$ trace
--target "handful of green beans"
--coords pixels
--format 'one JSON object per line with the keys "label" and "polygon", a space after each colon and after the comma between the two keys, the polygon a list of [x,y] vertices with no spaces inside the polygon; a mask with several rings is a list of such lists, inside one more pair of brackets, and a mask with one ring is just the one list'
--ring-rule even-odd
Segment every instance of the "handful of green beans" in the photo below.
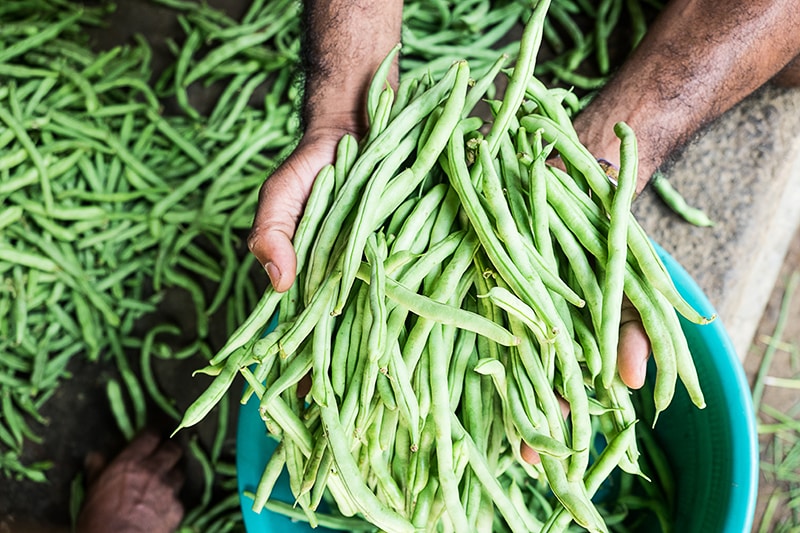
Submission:
{"label": "handful of green beans", "polygon": [[[620,303],[626,296],[638,310],[651,341],[657,369],[653,394],[655,416],[669,405],[679,377],[698,407],[705,406],[695,370],[676,312],[697,323],[707,322],[681,299],[630,208],[636,177],[635,136],[622,122],[615,129],[622,142],[619,184],[615,190],[592,155],[578,142],[559,92],[549,90],[532,75],[549,2],[541,1],[525,27],[515,65],[502,101],[491,101],[495,116],[489,125],[472,113],[505,64],[501,57],[484,76],[471,80],[468,61],[455,62],[441,78],[405,77],[395,92],[384,83],[391,56],[381,66],[368,92],[369,134],[360,142],[346,135],[340,142],[335,163],[320,171],[294,238],[299,277],[285,295],[267,289],[256,308],[203,370],[217,378],[185,413],[180,427],[197,424],[222,397],[239,374],[248,382],[245,400],[255,393],[266,428],[280,443],[254,496],[253,509],[281,507],[268,502],[279,472],[286,468],[297,506],[311,525],[332,523],[317,510],[328,494],[339,516],[359,516],[382,531],[560,531],[573,522],[590,531],[608,531],[591,497],[616,467],[640,475],[635,427],[639,417],[616,369]],[[531,482],[544,483],[557,500],[545,517],[533,514],[499,480],[519,479],[518,468]],[[606,447],[590,460],[595,424],[600,427]],[[534,467],[521,458],[522,443],[538,453],[542,462]],[[545,164],[552,148],[559,152],[567,173]],[[311,386],[301,399],[297,388],[310,372]],[[571,406],[568,421],[560,415],[559,396]],[[277,311],[278,325],[264,336],[265,325]]]}

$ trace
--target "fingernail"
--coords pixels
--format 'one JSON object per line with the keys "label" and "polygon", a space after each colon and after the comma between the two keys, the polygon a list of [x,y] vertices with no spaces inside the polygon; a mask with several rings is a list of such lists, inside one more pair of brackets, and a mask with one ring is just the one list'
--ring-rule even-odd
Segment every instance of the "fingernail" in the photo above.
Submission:
{"label": "fingernail", "polygon": [[281,278],[281,273],[277,266],[270,262],[265,265],[265,269],[270,279],[271,283],[274,288],[278,284]]}

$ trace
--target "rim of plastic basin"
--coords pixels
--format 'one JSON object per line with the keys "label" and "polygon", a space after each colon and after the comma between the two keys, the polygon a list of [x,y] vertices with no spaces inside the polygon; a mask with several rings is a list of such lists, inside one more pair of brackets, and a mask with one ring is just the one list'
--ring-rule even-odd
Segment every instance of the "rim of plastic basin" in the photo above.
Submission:
{"label": "rim of plastic basin", "polygon": [[[701,412],[692,405],[685,390],[680,385],[669,408],[660,415],[655,431],[672,466],[676,484],[676,503],[675,531],[739,533],[751,530],[757,495],[758,471],[758,450],[755,417],[748,384],[743,369],[721,320],[717,319],[710,324],[699,326],[681,319],[681,323],[693,352],[707,405]],[[307,524],[293,521],[283,515],[265,510],[260,513],[253,512],[250,494],[254,493],[267,462],[276,447],[276,441],[268,437],[259,416],[257,399],[252,398],[240,407],[237,431],[237,459],[238,487],[245,528],[250,533],[292,533],[333,531],[322,527],[311,529]],[[661,247],[653,244],[682,296],[703,315],[709,316],[717,313],[704,293],[680,264]],[[285,470],[275,485],[271,498],[288,503],[293,501]]]}
{"label": "rim of plastic basin", "polygon": [[[698,374],[707,405],[703,411],[693,406],[683,386],[679,385],[671,405],[660,417],[655,429],[676,479],[676,512],[674,530],[684,532],[711,532],[738,533],[751,531],[757,496],[759,455],[755,418],[750,389],[743,368],[721,319],[717,319],[706,325],[695,325],[681,318],[682,327],[692,350]],[[715,310],[705,294],[681,265],[659,245],[653,244],[682,296],[704,316],[716,315]]]}

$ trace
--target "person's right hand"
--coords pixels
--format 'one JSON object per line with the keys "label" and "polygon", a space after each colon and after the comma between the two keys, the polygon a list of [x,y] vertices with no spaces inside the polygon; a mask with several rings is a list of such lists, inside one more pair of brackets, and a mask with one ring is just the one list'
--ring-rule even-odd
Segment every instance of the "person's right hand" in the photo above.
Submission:
{"label": "person's right hand", "polygon": [[296,257],[292,241],[298,223],[303,213],[305,205],[318,172],[326,165],[334,161],[337,145],[346,130],[330,130],[319,133],[306,133],[294,151],[275,171],[265,182],[260,191],[257,210],[248,240],[250,250],[265,269],[275,290],[283,293],[290,288],[296,277]]}

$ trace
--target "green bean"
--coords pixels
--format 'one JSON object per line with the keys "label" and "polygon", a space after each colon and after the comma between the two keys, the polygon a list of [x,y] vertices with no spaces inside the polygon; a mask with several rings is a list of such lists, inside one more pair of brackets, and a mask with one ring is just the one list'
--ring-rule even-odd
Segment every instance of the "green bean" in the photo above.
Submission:
{"label": "green bean", "polygon": [[614,130],[621,141],[620,156],[621,163],[617,187],[611,205],[609,230],[607,238],[608,252],[602,287],[603,298],[602,303],[602,321],[604,325],[598,332],[602,364],[601,377],[604,387],[609,387],[616,372],[617,348],[619,336],[619,326],[623,295],[624,280],[628,246],[627,239],[630,208],[636,188],[637,178],[637,145],[635,136],[629,126],[621,122],[615,125]]}
{"label": "green bean", "polygon": [[63,31],[74,24],[82,15],[82,11],[77,11],[59,21],[32,35],[27,38],[10,45],[0,51],[0,63],[6,63],[11,59],[25,53],[29,50],[35,49],[39,47],[43,44],[55,38]]}
{"label": "green bean", "polygon": [[580,310],[573,308],[568,309],[572,315],[572,321],[575,334],[583,352],[583,356],[590,373],[593,382],[600,373],[602,366],[600,353],[595,332],[590,323],[592,318],[585,318],[583,313]]}
{"label": "green bean", "polygon": [[527,531],[525,525],[516,508],[508,498],[504,490],[498,482],[495,476],[486,463],[485,456],[480,452],[470,436],[464,430],[456,418],[454,416],[453,425],[454,438],[463,440],[467,448],[470,467],[477,477],[512,531],[517,532]]}
{"label": "green bean", "polygon": [[[590,498],[594,495],[616,466],[618,461],[635,439],[635,423],[631,423],[610,441],[598,459],[587,471],[585,482],[586,490]],[[563,506],[550,516],[547,522],[542,529],[542,532],[559,531],[564,529],[571,517]]]}
{"label": "green bean", "polygon": [[[414,532],[414,527],[407,520],[381,503],[361,480],[361,476],[357,473],[357,466],[348,448],[348,441],[341,424],[338,411],[334,405],[321,406],[321,415],[327,431],[330,436],[329,442],[337,468],[339,472],[339,477],[361,513],[372,523],[386,530],[401,532]],[[332,398],[333,392],[328,377],[323,375],[324,387],[328,389],[328,393]]]}
{"label": "green bean", "polygon": [[425,193],[415,204],[409,213],[407,213],[400,229],[395,232],[391,247],[392,254],[406,249],[414,253],[420,252],[419,248],[424,248],[425,244],[420,239],[421,235],[427,235],[431,234],[420,230],[430,222],[430,230],[433,230],[434,219],[438,216],[439,209],[447,192],[446,184],[437,184]]}
{"label": "green bean", "polygon": [[133,427],[136,432],[140,431],[144,428],[146,421],[146,408],[145,399],[141,387],[135,374],[128,368],[120,368],[120,376],[125,384],[133,409],[134,418],[133,419]]}
{"label": "green bean", "polygon": [[[610,186],[604,173],[588,151],[570,139],[574,139],[574,133],[569,133],[544,117],[529,115],[521,119],[521,124],[529,130],[542,129],[543,137],[554,143],[555,147],[565,159],[580,163],[582,172],[606,209],[610,210]],[[715,317],[703,317],[684,300],[675,287],[639,223],[631,223],[628,227],[628,246],[645,274],[648,282],[654,286],[659,292],[663,293],[682,315],[694,323],[703,324],[710,322]]]}
{"label": "green bean", "polygon": [[540,345],[553,342],[552,336],[553,332],[548,332],[545,327],[544,323],[539,319],[533,309],[507,289],[500,286],[494,286],[486,294],[478,296],[488,298],[492,303],[522,321],[535,336]]}
{"label": "green bean", "polygon": [[[407,500],[406,508],[411,508],[414,501],[427,485],[431,477],[437,477],[430,475],[432,455],[435,444],[435,428],[430,415],[426,412],[422,425],[418,448],[412,448],[412,464],[407,467],[406,474]],[[429,381],[421,371],[416,374],[421,377],[416,390],[422,388],[429,390]],[[427,357],[424,362],[420,367],[427,367]]]}
{"label": "green bean", "polygon": [[290,480],[290,489],[295,497],[295,505],[299,505],[303,511],[306,519],[312,528],[317,528],[317,523],[316,515],[310,508],[310,497],[308,493],[301,494],[299,484],[302,479],[302,469],[303,463],[302,458],[302,454],[297,446],[291,441],[287,441],[284,445],[286,449],[286,467]]}
{"label": "green bean", "polygon": [[203,489],[200,498],[200,505],[203,509],[210,503],[212,495],[214,474],[212,465],[206,453],[198,442],[196,438],[189,439],[188,447],[191,454],[200,466],[203,477]]}
{"label": "green bean", "polygon": [[677,214],[691,224],[702,227],[712,227],[714,223],[703,210],[689,205],[685,199],[671,184],[662,174],[657,173],[650,182],[652,186],[662,200]]}
{"label": "green bean", "polygon": [[211,72],[219,65],[244,50],[261,44],[267,41],[271,36],[270,32],[265,31],[251,34],[245,34],[213,50],[209,53],[199,62],[192,69],[187,71],[185,76],[180,82],[183,87],[188,87],[192,83],[206,76]]}
{"label": "green bean", "polygon": [[[232,108],[228,111],[224,121],[215,129],[217,133],[223,134],[229,131],[234,125],[247,105],[255,90],[267,80],[267,74],[257,74],[248,81],[241,90]],[[268,119],[273,117],[268,115]]]}
{"label": "green bean", "polygon": [[[342,285],[334,310],[336,314],[340,313],[348,294],[355,279],[354,273],[363,254],[364,247],[369,234],[375,230],[376,221],[375,208],[375,203],[383,191],[386,184],[398,167],[408,156],[413,150],[415,143],[415,135],[409,134],[400,143],[392,154],[382,161],[368,182],[360,200],[353,224],[353,228],[349,235],[344,253],[345,259],[342,272]],[[412,170],[408,169],[404,173],[412,174]],[[414,128],[411,132],[416,132],[418,128]]]}
{"label": "green bean", "polygon": [[653,356],[658,370],[654,390],[654,398],[656,409],[656,416],[671,403],[677,378],[677,364],[674,344],[669,331],[664,328],[665,317],[658,306],[653,306],[654,289],[635,275],[626,276],[625,283],[625,293],[639,313],[642,319],[642,324],[651,343]]}
{"label": "green bean", "polygon": [[381,62],[372,78],[367,91],[367,112],[371,122],[373,121],[379,106],[379,100],[388,85],[388,75],[390,70],[401,47],[401,44],[397,43]]}
{"label": "green bean", "polygon": [[407,368],[402,358],[402,353],[399,346],[396,342],[391,349],[388,365],[388,374],[400,415],[405,422],[410,434],[410,447],[420,447],[420,406],[411,383]]}
{"label": "green bean", "polygon": [[366,242],[366,257],[371,267],[369,286],[369,297],[370,313],[372,317],[372,323],[368,335],[368,346],[367,353],[371,362],[386,361],[385,355],[387,346],[387,313],[385,299],[385,282],[386,276],[384,265],[387,254],[386,241],[382,234],[377,235],[373,233],[368,236]]}
{"label": "green bean", "polygon": [[436,452],[440,486],[444,497],[447,512],[456,530],[464,531],[469,529],[466,512],[460,499],[458,488],[458,481],[453,473],[453,458],[452,437],[450,425],[450,404],[447,374],[449,355],[442,347],[442,330],[440,325],[435,325],[430,333],[429,366],[430,370],[429,375],[432,398],[432,412],[435,431]]}
{"label": "green bean", "polygon": [[448,175],[451,184],[457,192],[470,221],[484,248],[501,275],[511,284],[513,289],[521,295],[525,296],[524,300],[536,310],[545,320],[556,315],[540,308],[540,304],[547,306],[550,301],[549,296],[545,299],[533,296],[535,290],[541,295],[547,293],[538,277],[524,276],[509,257],[499,240],[493,233],[489,231],[492,225],[481,205],[476,192],[472,186],[469,174],[463,154],[464,150],[461,132],[457,130],[453,135],[448,146]]}
{"label": "green bean", "polygon": [[[347,359],[350,352],[350,347],[352,340],[361,334],[352,335],[351,333],[356,324],[361,322],[356,320],[356,299],[349,302],[340,318],[338,322],[338,328],[336,332],[332,350],[330,368],[331,366],[331,378],[333,390],[338,397],[343,398],[347,376]],[[323,391],[317,390],[317,395],[321,395]]]}
{"label": "green bean", "polygon": [[280,375],[275,381],[270,384],[261,397],[261,408],[266,409],[267,405],[286,390],[294,386],[311,370],[313,362],[313,358],[311,346],[306,346],[292,358],[290,363],[284,368],[282,368]]}
{"label": "green bean", "polygon": [[145,336],[140,349],[139,370],[145,387],[151,400],[167,415],[176,421],[181,421],[181,416],[174,404],[174,402],[167,398],[161,391],[152,368],[152,356],[153,352],[152,347],[155,336],[161,333],[166,333],[174,335],[178,335],[180,331],[177,327],[167,324],[153,327]]}
{"label": "green bean", "polygon": [[122,433],[126,440],[130,441],[135,436],[135,429],[128,415],[122,394],[122,390],[118,380],[111,378],[106,384],[106,392],[112,412],[118,427]]}
{"label": "green bean", "polygon": [[55,272],[59,270],[58,265],[51,260],[40,255],[27,252],[8,246],[0,242],[0,260],[13,264],[17,264],[47,272]]}
{"label": "green bean", "polygon": [[195,315],[197,331],[201,337],[205,337],[208,332],[208,318],[204,310],[206,309],[204,293],[200,285],[188,277],[180,276],[171,269],[165,269],[164,272],[165,281],[173,285],[181,288],[187,291],[190,295],[196,310]]}
{"label": "green bean", "polygon": [[288,331],[277,341],[277,345],[282,358],[286,358],[294,354],[300,345],[307,337],[315,326],[319,313],[328,311],[331,303],[331,298],[335,297],[338,286],[339,276],[336,275],[329,278],[314,296],[307,307],[305,307],[297,317]]}
{"label": "green bean", "polygon": [[641,4],[638,0],[626,0],[626,4],[628,11],[632,29],[631,46],[632,49],[636,49],[647,31],[647,22]]}
{"label": "green bean", "polygon": [[253,498],[253,503],[251,509],[255,512],[259,513],[266,505],[276,484],[285,464],[285,449],[283,444],[279,443],[273,452],[263,472],[257,487],[256,492]]}
{"label": "green bean", "polygon": [[[317,518],[319,526],[327,529],[357,532],[366,532],[374,530],[374,526],[359,518],[352,517],[345,517],[321,514]],[[295,520],[302,520],[304,515],[289,504],[274,500],[265,502],[264,508],[272,512],[279,513],[289,517]]]}
{"label": "green bean", "polygon": [[267,122],[253,133],[248,126],[244,127],[235,141],[219,152],[215,158],[203,167],[202,171],[185,181],[171,193],[154,205],[152,212],[153,217],[162,217],[172,207],[197,188],[216,174],[225,165],[246,147],[252,138],[259,139],[270,132],[272,128],[271,122]]}
{"label": "green bean", "polygon": [[380,405],[376,408],[378,412],[375,420],[371,424],[366,436],[370,467],[378,480],[379,493],[395,511],[400,512],[404,511],[404,497],[400,488],[390,472],[386,450],[382,445],[380,435],[384,422],[388,416],[388,412]]}
{"label": "green bean", "polygon": [[107,142],[110,148],[116,152],[119,157],[130,169],[136,176],[140,177],[144,180],[151,186],[164,186],[163,180],[129,151],[122,144],[118,138],[108,132],[101,129],[87,126],[66,114],[53,110],[51,114],[52,119],[57,123],[89,137]]}
{"label": "green bean", "polygon": [[[497,324],[477,314],[450,306],[410,291],[390,278],[386,278],[386,291],[387,297],[422,317],[444,324],[452,325],[478,333],[487,337],[504,346],[512,346],[519,343],[519,339]],[[363,268],[359,270],[358,277],[364,281],[368,281],[369,277]]]}
{"label": "green bean", "polygon": [[[459,62],[457,66],[454,83],[450,93],[446,100],[440,116],[436,122],[427,140],[417,151],[415,160],[408,171],[402,173],[414,178],[407,186],[407,190],[413,190],[430,170],[445,147],[448,138],[458,122],[464,102],[469,73],[469,69],[466,62]],[[349,286],[355,277],[355,272],[359,258],[354,252],[362,247],[360,235],[354,232],[356,238],[350,240],[344,256],[353,259],[345,261],[343,272],[343,285],[335,310],[341,310],[343,300],[349,291]]]}
{"label": "green bean", "polygon": [[691,400],[697,408],[703,409],[706,405],[703,393],[701,389],[697,372],[691,352],[677,316],[673,308],[662,294],[655,292],[654,296],[656,305],[660,307],[665,322],[666,328],[670,333],[675,351],[678,376],[684,385]]}
{"label": "green bean", "polygon": [[505,135],[512,118],[519,108],[523,98],[527,81],[533,74],[535,59],[541,42],[543,22],[550,4],[550,0],[544,0],[537,3],[525,28],[519,44],[519,53],[514,70],[506,88],[502,104],[486,140],[491,154],[496,155],[499,149],[499,141],[501,136]]}
{"label": "green bean", "polygon": [[[20,143],[27,151],[38,173],[45,209],[48,211],[53,210],[54,202],[46,161],[38,150],[23,126],[11,113],[0,107],[0,120],[6,123],[11,130],[14,131]],[[3,52],[0,52],[1,57]]]}
{"label": "green bean", "polygon": [[14,447],[21,447],[23,442],[23,433],[22,426],[24,423],[20,415],[15,408],[12,402],[12,398],[11,394],[8,390],[4,390],[2,397],[2,410],[3,416],[8,425],[8,429],[12,436],[14,443]]}
{"label": "green bean", "polygon": [[155,126],[161,132],[188,156],[200,166],[205,166],[208,162],[207,157],[176,130],[169,122],[165,120],[152,108],[148,108],[145,113],[149,119]]}
{"label": "green bean", "polygon": [[201,421],[222,398],[229,388],[239,370],[240,365],[247,355],[247,350],[243,347],[239,347],[227,360],[223,369],[220,373],[194,402],[185,410],[182,418],[178,426],[173,433],[173,435],[182,428],[186,428],[194,425]]}
{"label": "green bean", "polygon": [[14,306],[11,317],[14,324],[14,329],[13,342],[18,345],[22,343],[26,334],[28,318],[28,297],[26,293],[22,269],[18,267],[13,267]]}
{"label": "green bean", "polygon": [[584,301],[579,297],[544,264],[535,248],[531,247],[525,248],[524,241],[516,228],[516,223],[505,201],[499,179],[491,159],[489,144],[485,141],[481,141],[479,148],[480,159],[483,171],[483,192],[491,213],[495,217],[497,236],[506,244],[509,256],[521,270],[527,271],[534,270],[533,266],[525,263],[535,263],[535,269],[541,277],[543,282],[571,303],[582,308]]}

